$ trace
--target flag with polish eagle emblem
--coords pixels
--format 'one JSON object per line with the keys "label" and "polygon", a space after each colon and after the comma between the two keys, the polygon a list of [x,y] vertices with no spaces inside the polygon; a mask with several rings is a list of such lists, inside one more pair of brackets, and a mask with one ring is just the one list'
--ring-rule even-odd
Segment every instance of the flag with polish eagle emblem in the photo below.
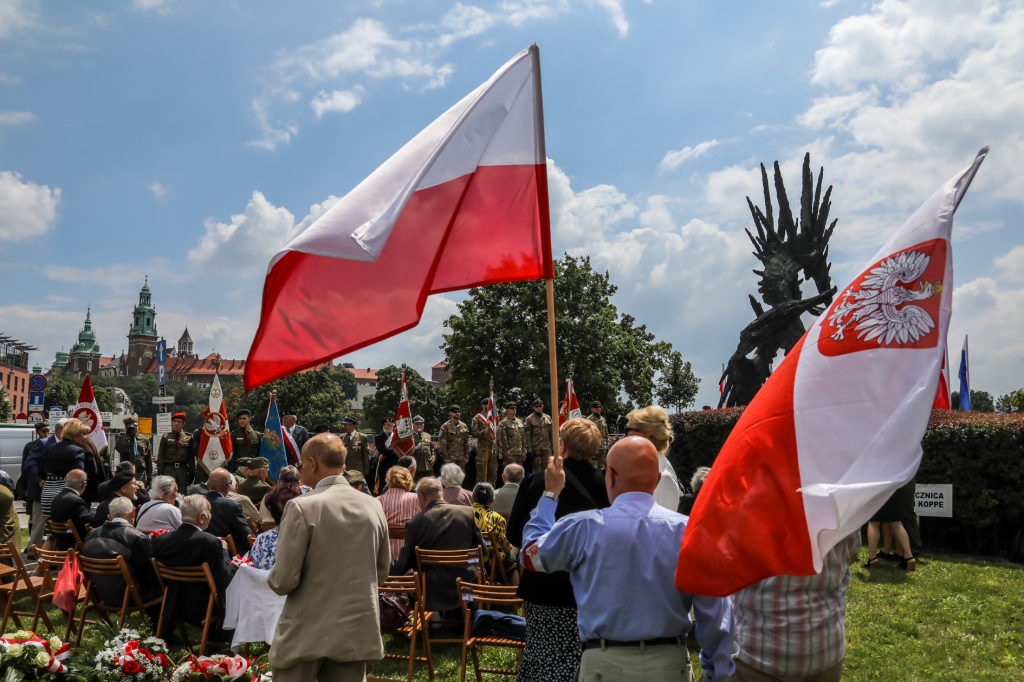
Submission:
{"label": "flag with polish eagle emblem", "polygon": [[102,450],[108,443],[102,424],[99,408],[95,396],[90,376],[87,373],[77,402],[72,413],[72,417],[79,420],[90,429],[89,436],[98,451]]}
{"label": "flag with polish eagle emblem", "polygon": [[492,440],[496,439],[498,425],[497,412],[493,392],[489,395],[489,398],[486,410],[476,414],[474,418],[479,420],[487,426],[491,433]]}
{"label": "flag with polish eagle emblem", "polygon": [[566,396],[561,406],[559,414],[559,427],[569,420],[580,418],[582,414],[574,390],[574,385],[571,377],[566,380]]}
{"label": "flag with polish eagle emblem", "polygon": [[921,439],[932,409],[950,319],[953,284],[951,237],[953,215],[988,151],[984,147],[971,165],[944,184],[904,224],[795,345],[748,406],[725,443],[697,499],[683,537],[675,583],[682,592],[725,597],[763,579],[779,575],[808,576],[820,572],[826,552],[868,520],[893,493],[914,475],[922,458]]}
{"label": "flag with polish eagle emblem", "polygon": [[401,385],[400,404],[395,419],[395,426],[385,445],[388,448],[396,451],[402,456],[410,455],[415,447],[412,422],[408,396],[407,379],[405,372],[403,372]]}
{"label": "flag with polish eagle emblem", "polygon": [[204,422],[201,431],[199,450],[199,463],[208,472],[225,465],[232,455],[233,451],[228,418],[218,374],[215,374],[209,396],[209,404],[203,411]]}

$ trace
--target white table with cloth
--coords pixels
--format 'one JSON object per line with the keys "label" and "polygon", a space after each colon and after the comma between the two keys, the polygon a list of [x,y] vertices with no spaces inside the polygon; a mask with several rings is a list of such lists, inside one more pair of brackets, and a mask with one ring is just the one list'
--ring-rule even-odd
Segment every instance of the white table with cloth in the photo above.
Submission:
{"label": "white table with cloth", "polygon": [[278,595],[269,588],[268,582],[269,570],[262,570],[243,563],[238,569],[227,589],[226,596],[226,611],[224,629],[233,629],[232,649],[237,653],[242,643],[257,642],[272,644],[274,632],[284,606],[286,597]]}

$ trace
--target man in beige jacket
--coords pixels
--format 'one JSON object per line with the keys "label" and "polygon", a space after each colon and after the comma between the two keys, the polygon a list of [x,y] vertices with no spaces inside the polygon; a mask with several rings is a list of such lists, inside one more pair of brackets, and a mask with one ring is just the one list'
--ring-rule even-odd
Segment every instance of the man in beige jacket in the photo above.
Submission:
{"label": "man in beige jacket", "polygon": [[275,593],[288,596],[275,632],[270,658],[274,682],[353,682],[365,680],[366,661],[383,659],[383,644],[380,636],[377,585],[387,579],[390,560],[387,522],[381,505],[374,499],[353,489],[343,476],[346,451],[340,437],[325,432],[310,439],[302,451],[305,482],[314,489],[286,504],[280,525],[274,565],[267,582]]}

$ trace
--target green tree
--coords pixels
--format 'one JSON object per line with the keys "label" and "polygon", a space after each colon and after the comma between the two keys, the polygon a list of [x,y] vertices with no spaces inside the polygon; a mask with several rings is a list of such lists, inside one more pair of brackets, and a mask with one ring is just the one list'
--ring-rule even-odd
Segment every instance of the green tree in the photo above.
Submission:
{"label": "green tree", "polygon": [[1024,388],[1021,388],[999,397],[996,403],[996,411],[1002,413],[1024,412]]}
{"label": "green tree", "polygon": [[[435,434],[447,418],[446,390],[426,380],[416,370],[407,367],[407,382],[411,414],[424,417],[424,430]],[[396,414],[400,401],[401,367],[393,365],[377,371],[376,392],[363,398],[363,416],[375,431],[385,418]]]}
{"label": "green tree", "polygon": [[[600,399],[610,422],[632,404],[647,405],[652,403],[656,375],[665,365],[672,344],[657,341],[644,325],[636,326],[633,316],[621,315],[610,301],[617,289],[607,274],[593,270],[588,257],[576,258],[567,255],[555,262],[555,298],[556,342],[559,382],[563,382],[569,365],[573,365],[575,391],[582,405]],[[475,407],[488,390],[489,380],[492,376],[498,402],[514,401],[524,408],[537,397],[550,402],[550,381],[545,281],[526,281],[471,289],[468,298],[459,304],[459,312],[444,322],[451,331],[442,346],[452,374],[446,386],[450,401]]]}
{"label": "green tree", "polygon": [[[971,410],[977,412],[985,412],[990,413],[996,411],[995,403],[992,396],[988,392],[971,390],[970,392],[971,402]],[[951,405],[954,410],[960,410],[960,395],[958,391],[951,392]]]}
{"label": "green tree", "polygon": [[76,385],[72,377],[63,376],[59,377],[54,377],[47,386],[44,398],[44,407],[48,412],[51,407],[59,407],[64,410],[77,404],[80,390],[80,385]]}
{"label": "green tree", "polygon": [[355,399],[359,393],[355,376],[350,370],[355,366],[351,363],[347,362],[342,365],[336,365],[330,370],[332,379],[341,386],[344,391],[346,396],[350,401]]}
{"label": "green tree", "polygon": [[676,414],[694,403],[699,387],[700,379],[694,376],[690,361],[683,362],[680,352],[672,351],[670,357],[657,384],[657,395],[659,402],[663,405],[676,408]]}
{"label": "green tree", "polygon": [[94,386],[94,393],[98,407],[100,412],[114,412],[116,408],[116,402],[110,391]]}
{"label": "green tree", "polygon": [[11,417],[11,406],[6,389],[2,386],[0,386],[0,422],[8,422]]}
{"label": "green tree", "polygon": [[229,412],[229,416],[234,426],[234,416],[240,409],[248,409],[252,412],[254,429],[263,431],[269,407],[271,392],[275,392],[279,411],[290,409],[297,413],[297,421],[311,430],[318,425],[327,425],[332,432],[339,433],[343,430],[342,421],[349,412],[350,404],[341,386],[334,382],[327,372],[310,371],[289,376],[254,389],[246,394],[239,385],[225,391],[225,398]]}

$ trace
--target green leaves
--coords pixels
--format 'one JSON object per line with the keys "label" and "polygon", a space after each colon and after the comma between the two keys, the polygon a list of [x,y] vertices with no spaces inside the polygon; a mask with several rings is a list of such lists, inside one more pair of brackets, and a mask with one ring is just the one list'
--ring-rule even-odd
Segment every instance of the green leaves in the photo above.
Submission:
{"label": "green leaves", "polygon": [[[411,414],[423,416],[425,432],[436,433],[443,422],[447,420],[448,407],[445,389],[426,380],[412,368],[406,368],[407,382]],[[391,365],[377,372],[376,392],[363,398],[364,417],[375,431],[379,428],[385,418],[395,416],[400,402],[401,378],[401,366]]]}
{"label": "green leaves", "polygon": [[690,361],[683,362],[681,355],[677,352],[671,352],[669,361],[658,382],[657,391],[658,400],[664,406],[676,407],[677,414],[694,403],[699,387],[700,379],[693,375]]}
{"label": "green leaves", "polygon": [[349,412],[350,403],[342,386],[332,378],[332,372],[310,371],[292,375],[259,387],[246,394],[238,386],[226,392],[226,401],[230,419],[234,425],[234,416],[240,409],[248,409],[252,412],[254,428],[258,431],[263,430],[268,412],[271,392],[276,392],[277,407],[282,412],[287,409],[297,412],[297,422],[310,430],[319,425],[327,425],[333,433],[339,433],[343,430],[342,421]]}

